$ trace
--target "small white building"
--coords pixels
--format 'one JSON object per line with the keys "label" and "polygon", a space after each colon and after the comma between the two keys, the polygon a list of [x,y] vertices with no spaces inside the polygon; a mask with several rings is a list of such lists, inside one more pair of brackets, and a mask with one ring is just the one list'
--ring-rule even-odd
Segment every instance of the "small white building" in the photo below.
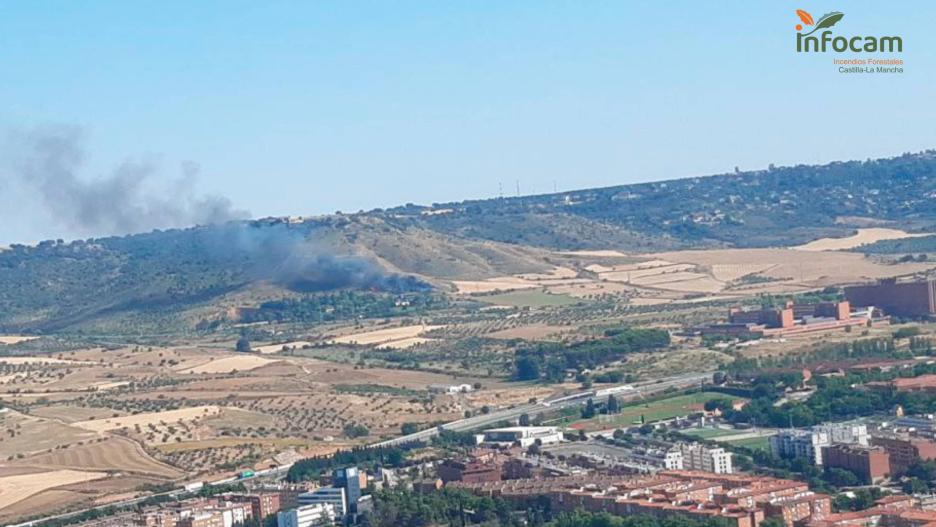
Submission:
{"label": "small white building", "polygon": [[334,525],[336,517],[334,508],[331,504],[325,503],[316,503],[318,504],[307,505],[294,509],[277,513],[277,527],[316,527]]}
{"label": "small white building", "polygon": [[563,438],[562,433],[557,427],[530,426],[526,427],[521,426],[501,428],[487,430],[478,436],[482,443],[503,445],[507,446],[517,444],[524,448],[528,447],[534,444],[546,445],[561,442]]}
{"label": "small white building", "polygon": [[473,392],[473,386],[469,384],[446,385],[442,384],[431,384],[427,387],[430,393],[452,394],[465,393]]}

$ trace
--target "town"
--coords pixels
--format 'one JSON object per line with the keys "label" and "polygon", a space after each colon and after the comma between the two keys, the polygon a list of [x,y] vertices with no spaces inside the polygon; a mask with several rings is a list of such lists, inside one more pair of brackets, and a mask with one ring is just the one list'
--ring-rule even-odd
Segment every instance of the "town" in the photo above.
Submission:
{"label": "town", "polygon": [[[496,513],[465,506],[473,500],[493,499],[501,525],[538,525],[576,513],[677,520],[703,526],[707,520],[738,527],[924,526],[936,523],[936,415],[936,359],[930,339],[906,323],[887,340],[854,338],[851,343],[786,362],[771,359],[734,361],[725,371],[679,377],[664,383],[621,384],[557,397],[433,427],[410,426],[401,437],[259,471],[245,471],[221,481],[188,483],[184,489],[125,505],[64,516],[63,523],[34,523],[40,525],[183,527],[382,525],[420,525],[457,513],[462,524],[484,524]],[[716,343],[746,344],[827,332],[854,335],[864,327],[891,327],[892,317],[926,317],[936,313],[936,281],[887,281],[844,288],[842,301],[782,302],[777,307],[728,310],[726,321],[690,330]],[[441,509],[402,521],[398,500],[432,500]],[[429,385],[430,393],[453,395],[472,393],[472,384]]]}

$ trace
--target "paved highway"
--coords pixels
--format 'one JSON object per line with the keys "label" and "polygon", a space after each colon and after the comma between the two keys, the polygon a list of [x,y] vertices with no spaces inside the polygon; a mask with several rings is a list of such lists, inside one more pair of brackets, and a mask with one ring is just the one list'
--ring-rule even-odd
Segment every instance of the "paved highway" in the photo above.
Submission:
{"label": "paved highway", "polygon": [[[412,434],[376,443],[370,446],[387,446],[398,445],[416,441],[426,441],[437,435],[440,429],[462,432],[485,427],[506,420],[513,420],[524,414],[534,416],[542,413],[584,404],[590,397],[597,403],[606,401],[608,396],[595,397],[595,391],[591,390],[570,395],[558,397],[535,403],[497,411],[448,423],[439,427],[428,429]],[[670,388],[687,388],[710,380],[712,372],[681,375],[648,382],[632,384],[633,390],[619,392],[614,394],[620,400],[629,401],[658,393]]]}

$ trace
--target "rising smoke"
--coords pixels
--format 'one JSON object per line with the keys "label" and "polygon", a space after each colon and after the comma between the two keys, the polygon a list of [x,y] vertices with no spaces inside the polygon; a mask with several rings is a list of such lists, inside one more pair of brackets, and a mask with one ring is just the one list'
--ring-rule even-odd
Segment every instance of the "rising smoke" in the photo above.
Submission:
{"label": "rising smoke", "polygon": [[79,178],[86,156],[82,139],[83,134],[80,128],[61,126],[9,133],[3,149],[4,162],[0,176],[0,185],[9,186],[15,183],[41,205],[45,216],[72,235],[81,236],[137,233],[159,228],[169,228],[218,223],[249,216],[246,211],[235,210],[228,198],[220,196],[197,196],[194,190],[198,169],[195,163],[183,163],[180,177],[167,184],[158,184],[159,166],[154,160],[125,161],[105,176],[87,180]]}
{"label": "rising smoke", "polygon": [[372,259],[336,251],[320,238],[318,228],[305,225],[291,226],[282,223],[267,225],[260,222],[242,222],[216,228],[216,232],[224,233],[213,237],[214,244],[221,240],[227,251],[233,250],[248,262],[248,272],[252,279],[268,281],[279,286],[298,292],[316,292],[347,288],[392,292],[426,291],[432,287],[413,276],[389,273]]}
{"label": "rising smoke", "polygon": [[10,134],[3,150],[4,163],[0,172],[0,190],[13,183],[41,204],[43,214],[75,236],[118,235],[197,225],[209,226],[178,235],[193,237],[194,244],[180,250],[193,251],[183,256],[213,263],[218,269],[243,270],[250,281],[265,281],[299,292],[313,292],[349,288],[397,292],[427,290],[429,286],[416,278],[387,272],[372,260],[336,251],[317,236],[316,229],[307,225],[293,226],[280,222],[231,221],[248,217],[249,213],[234,209],[230,201],[222,196],[196,196],[194,188],[199,167],[193,163],[184,163],[180,178],[166,185],[158,185],[158,165],[152,161],[126,161],[106,176],[87,181],[79,177],[86,156],[82,143],[82,131],[74,127],[57,127]]}

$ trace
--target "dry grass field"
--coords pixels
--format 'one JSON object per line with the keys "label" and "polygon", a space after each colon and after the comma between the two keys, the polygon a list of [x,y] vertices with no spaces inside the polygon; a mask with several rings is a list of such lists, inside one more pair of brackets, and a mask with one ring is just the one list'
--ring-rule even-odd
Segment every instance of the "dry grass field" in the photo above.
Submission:
{"label": "dry grass field", "polygon": [[14,504],[46,490],[73,484],[93,481],[107,477],[106,473],[72,470],[56,470],[34,474],[27,474],[4,477],[0,478],[0,511]]}
{"label": "dry grass field", "polygon": [[332,338],[329,342],[336,344],[379,345],[383,347],[408,347],[405,345],[401,346],[397,344],[401,342],[404,343],[427,332],[444,327],[440,325],[421,325],[414,325],[381,329],[349,334]]}
{"label": "dry grass field", "polygon": [[213,405],[206,405],[165,411],[122,416],[114,418],[98,419],[74,422],[73,426],[96,432],[103,432],[138,426],[144,427],[150,425],[195,421],[218,414],[221,408]]}
{"label": "dry grass field", "polygon": [[94,471],[113,471],[128,472],[172,480],[184,477],[184,471],[153,459],[135,442],[122,437],[114,436],[103,440],[70,447],[45,454],[29,458],[27,462],[32,467],[93,470]]}
{"label": "dry grass field", "polygon": [[281,352],[284,348],[289,349],[296,349],[312,345],[312,343],[308,341],[293,341],[280,344],[273,344],[255,347],[251,351],[263,354],[271,354]]}
{"label": "dry grass field", "polygon": [[253,355],[247,355],[243,354],[239,355],[212,359],[205,363],[200,365],[180,370],[180,373],[189,374],[204,374],[227,373],[238,371],[248,371],[277,362],[277,361]]}
{"label": "dry grass field", "polygon": [[898,229],[882,228],[863,228],[857,230],[856,234],[842,238],[824,238],[812,241],[802,245],[794,247],[794,249],[805,251],[833,251],[846,250],[854,248],[879,241],[924,236],[929,234],[912,234]]}
{"label": "dry grass field", "polygon": [[33,336],[11,335],[0,335],[0,345],[12,345],[20,343],[38,339],[40,337]]}
{"label": "dry grass field", "polygon": [[65,424],[54,420],[37,417],[7,409],[0,413],[0,460],[41,452],[63,446],[71,445],[94,438],[95,434],[84,429]]}

